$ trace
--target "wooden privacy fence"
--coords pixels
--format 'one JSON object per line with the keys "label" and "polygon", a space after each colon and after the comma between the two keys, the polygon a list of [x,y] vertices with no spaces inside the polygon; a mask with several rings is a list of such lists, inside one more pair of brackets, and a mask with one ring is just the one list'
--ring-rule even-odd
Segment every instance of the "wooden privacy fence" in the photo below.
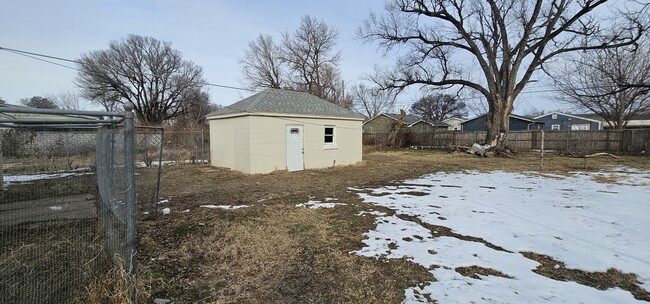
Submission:
{"label": "wooden privacy fence", "polygon": [[[629,130],[572,131],[544,131],[544,149],[577,153],[590,153],[597,152],[620,153],[638,155],[648,155],[650,143],[650,129],[633,129]],[[475,143],[482,143],[486,135],[485,131],[468,132],[450,131],[437,131],[439,132],[424,134],[404,133],[398,142],[403,147],[434,148],[442,148],[460,146],[470,146]],[[541,131],[511,131],[508,136],[508,146],[515,151],[522,151],[539,150],[542,145]],[[388,133],[363,133],[363,145],[385,146],[388,137]]]}

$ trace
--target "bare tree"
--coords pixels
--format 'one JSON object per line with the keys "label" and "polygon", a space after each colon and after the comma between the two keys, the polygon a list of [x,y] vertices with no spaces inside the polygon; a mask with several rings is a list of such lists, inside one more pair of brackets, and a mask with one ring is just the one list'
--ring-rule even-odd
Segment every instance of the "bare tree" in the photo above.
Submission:
{"label": "bare tree", "polygon": [[210,103],[209,93],[199,90],[193,90],[186,93],[183,98],[186,109],[183,114],[174,118],[173,125],[176,127],[194,127],[207,124],[206,115],[218,109],[218,105]]}
{"label": "bare tree", "polygon": [[605,49],[582,53],[572,58],[568,58],[564,66],[553,74],[554,82],[561,93],[565,102],[581,110],[588,110],[598,115],[608,124],[611,129],[623,129],[633,116],[650,111],[650,39],[644,39],[643,43],[634,48]]}
{"label": "bare tree", "polygon": [[66,110],[80,110],[84,109],[84,102],[79,94],[75,92],[67,90],[69,91],[63,91],[56,94],[46,96],[50,100],[55,104],[61,109]]}
{"label": "bare tree", "polygon": [[240,61],[245,85],[251,88],[282,88],[306,92],[348,108],[352,106],[351,99],[344,96],[344,83],[341,78],[340,67],[340,52],[335,52],[334,48],[338,37],[338,31],[321,20],[316,19],[309,16],[304,16],[297,30],[292,33],[283,31],[280,44],[276,44],[270,35],[260,35],[256,40],[249,43],[249,47],[244,56]]}
{"label": "bare tree", "polygon": [[387,90],[381,90],[377,87],[370,87],[363,84],[359,84],[352,87],[350,95],[352,97],[354,105],[354,110],[365,117],[366,119],[370,119],[384,112],[386,112],[393,108],[395,104],[396,96],[395,92]]}
{"label": "bare tree", "polygon": [[[552,59],[561,54],[577,51],[620,47],[633,44],[641,35],[647,26],[639,21],[643,10],[632,13],[625,13],[614,26],[607,26],[603,23],[610,20],[598,14],[596,8],[603,7],[607,0],[543,0],[531,1],[509,0],[391,0],[382,15],[372,14],[358,31],[359,36],[368,41],[377,41],[387,52],[399,46],[403,50],[394,68],[384,70],[374,80],[384,88],[401,90],[412,85],[447,88],[460,87],[477,91],[484,97],[488,105],[486,142],[500,149],[505,148],[509,126],[509,116],[513,109],[515,99],[530,81],[533,75]],[[607,27],[616,31],[604,33]]]}
{"label": "bare tree", "polygon": [[29,98],[24,98],[20,100],[21,103],[26,106],[34,108],[49,109],[59,109],[59,108],[53,101],[43,97],[39,96],[34,96],[34,97],[27,99]]}
{"label": "bare tree", "polygon": [[90,52],[80,57],[80,70],[75,81],[82,90],[83,96],[89,99],[103,104],[106,109],[112,109],[117,103],[122,104],[130,100],[135,106],[135,112],[139,121],[145,124],[159,125],[168,120],[183,114],[187,107],[183,102],[183,96],[189,91],[200,90],[204,85],[203,73],[201,68],[190,61],[183,60],[180,52],[172,48],[170,42],[161,41],[151,37],[145,37],[134,35],[130,35],[120,41],[110,41],[108,49]]}
{"label": "bare tree", "polygon": [[340,82],[340,72],[338,67],[340,62],[340,52],[332,53],[338,37],[338,31],[325,23],[309,16],[304,16],[298,29],[292,34],[286,32],[282,34],[282,41],[284,48],[283,61],[286,62],[292,71],[291,76],[293,87],[297,89],[331,101],[336,101],[336,91],[340,88],[337,88]]}
{"label": "bare tree", "polygon": [[249,43],[248,48],[243,58],[239,60],[244,78],[250,88],[282,88],[286,86],[287,78],[286,63],[281,59],[282,55],[283,49],[273,41],[272,36],[260,34],[256,40]]}
{"label": "bare tree", "polygon": [[410,111],[428,122],[439,122],[445,119],[453,117],[463,117],[467,115],[467,107],[465,103],[450,95],[437,93],[439,94],[429,94],[421,98],[411,105]]}

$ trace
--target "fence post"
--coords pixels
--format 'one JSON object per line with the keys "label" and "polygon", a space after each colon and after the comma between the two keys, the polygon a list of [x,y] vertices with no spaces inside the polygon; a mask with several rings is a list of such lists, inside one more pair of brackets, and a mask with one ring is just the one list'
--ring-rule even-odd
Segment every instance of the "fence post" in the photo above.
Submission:
{"label": "fence post", "polygon": [[545,170],[544,169],[544,129],[542,129],[542,139],[541,150],[539,160],[539,171]]}
{"label": "fence post", "polygon": [[163,155],[164,137],[164,133],[165,129],[161,127],[160,132],[160,143],[158,168],[157,177],[157,184],[156,188],[155,197],[153,201],[151,202],[155,205],[161,199],[159,194],[160,190],[160,183],[162,171],[163,163]]}
{"label": "fence post", "polygon": [[201,129],[201,154],[202,164],[204,164],[206,163],[205,154],[204,134],[204,131],[205,130]]}
{"label": "fence post", "polygon": [[3,162],[4,164],[3,157],[3,139],[4,131],[0,130],[0,189],[3,189],[4,187],[4,177]]}
{"label": "fence post", "polygon": [[515,151],[518,151],[518,136],[519,132],[517,131],[513,132],[515,133]]}
{"label": "fence post", "polygon": [[[136,253],[136,224],[135,220],[136,206],[135,159],[135,143],[134,139],[135,135],[134,116],[133,110],[134,106],[130,101],[124,104],[125,113],[124,118],[125,132],[124,130],[125,160],[125,177],[126,189],[125,193],[126,211],[126,216],[125,220],[126,224],[125,247],[125,267],[128,274],[133,275],[137,274]],[[134,287],[130,286],[131,291],[133,296],[135,292]]]}

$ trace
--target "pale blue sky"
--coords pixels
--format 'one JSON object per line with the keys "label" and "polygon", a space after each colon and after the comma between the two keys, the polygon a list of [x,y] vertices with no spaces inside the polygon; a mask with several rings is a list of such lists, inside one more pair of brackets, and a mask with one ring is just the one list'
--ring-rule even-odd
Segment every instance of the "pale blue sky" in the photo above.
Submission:
{"label": "pale blue sky", "polygon": [[[77,59],[82,53],[106,48],[108,42],[132,34],[148,36],[172,42],[173,47],[182,52],[185,59],[190,60],[203,67],[205,78],[212,83],[233,86],[241,86],[240,68],[238,62],[249,43],[261,33],[279,36],[280,31],[293,31],[299,24],[302,16],[307,15],[321,19],[338,29],[340,33],[337,47],[342,53],[342,72],[347,85],[362,81],[365,74],[371,72],[375,64],[385,65],[391,63],[391,58],[383,58],[375,45],[363,43],[355,37],[355,32],[371,10],[381,11],[385,1],[375,0],[355,0],[225,1],[191,0],[185,1],[163,0],[130,1],[46,0],[7,0],[0,3],[0,46],[72,59]],[[76,89],[72,81],[76,75],[76,71],[6,52],[0,50],[0,97],[11,103],[17,104],[19,99],[38,95],[45,96]],[[560,108],[561,104],[549,103],[550,97],[547,93],[522,95],[515,112],[526,113],[532,107],[548,110]],[[228,105],[251,94],[243,91],[212,87],[210,93],[212,103]],[[398,98],[398,107],[406,107],[420,95],[416,90],[411,90]],[[540,87],[531,86],[530,91],[539,91]],[[61,62],[71,66],[75,64]]]}

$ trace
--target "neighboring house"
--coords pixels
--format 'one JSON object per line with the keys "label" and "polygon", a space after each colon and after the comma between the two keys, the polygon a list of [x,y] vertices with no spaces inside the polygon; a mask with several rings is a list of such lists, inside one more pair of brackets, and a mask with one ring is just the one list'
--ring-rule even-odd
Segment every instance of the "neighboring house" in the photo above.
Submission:
{"label": "neighboring house", "polygon": [[[400,114],[388,114],[384,113],[376,116],[363,124],[363,133],[368,134],[380,134],[389,133],[395,123],[399,122],[400,118]],[[412,132],[420,134],[427,133],[432,133],[437,129],[447,129],[448,125],[444,123],[433,124],[413,115],[405,115],[404,119],[405,127]]]}
{"label": "neighboring house", "polygon": [[[509,131],[537,130],[542,130],[544,127],[544,122],[539,121],[529,118],[517,115],[511,114],[509,118]],[[486,122],[486,116],[485,114],[466,121],[462,123],[462,131],[487,131]]]}
{"label": "neighboring house", "polygon": [[211,166],[231,168],[245,173],[267,173],[276,170],[298,171],[303,169],[322,168],[338,165],[352,164],[362,160],[362,127],[363,117],[349,110],[307,93],[276,89],[267,89],[208,115],[210,130]]}
{"label": "neighboring house", "polygon": [[[625,129],[633,129],[650,128],[650,113],[646,114],[641,114],[633,116],[628,122]],[[597,114],[578,114],[577,116],[590,119],[599,121],[601,123],[602,129],[609,129],[610,127],[608,123]]]}
{"label": "neighboring house", "polygon": [[441,121],[444,123],[448,125],[448,130],[462,130],[462,126],[461,124],[466,121],[465,120],[461,118],[457,117],[452,117]]}
{"label": "neighboring house", "polygon": [[535,116],[535,120],[544,122],[544,130],[552,131],[553,130],[602,130],[602,123],[598,120],[563,113],[559,112],[553,112],[536,117]]}

